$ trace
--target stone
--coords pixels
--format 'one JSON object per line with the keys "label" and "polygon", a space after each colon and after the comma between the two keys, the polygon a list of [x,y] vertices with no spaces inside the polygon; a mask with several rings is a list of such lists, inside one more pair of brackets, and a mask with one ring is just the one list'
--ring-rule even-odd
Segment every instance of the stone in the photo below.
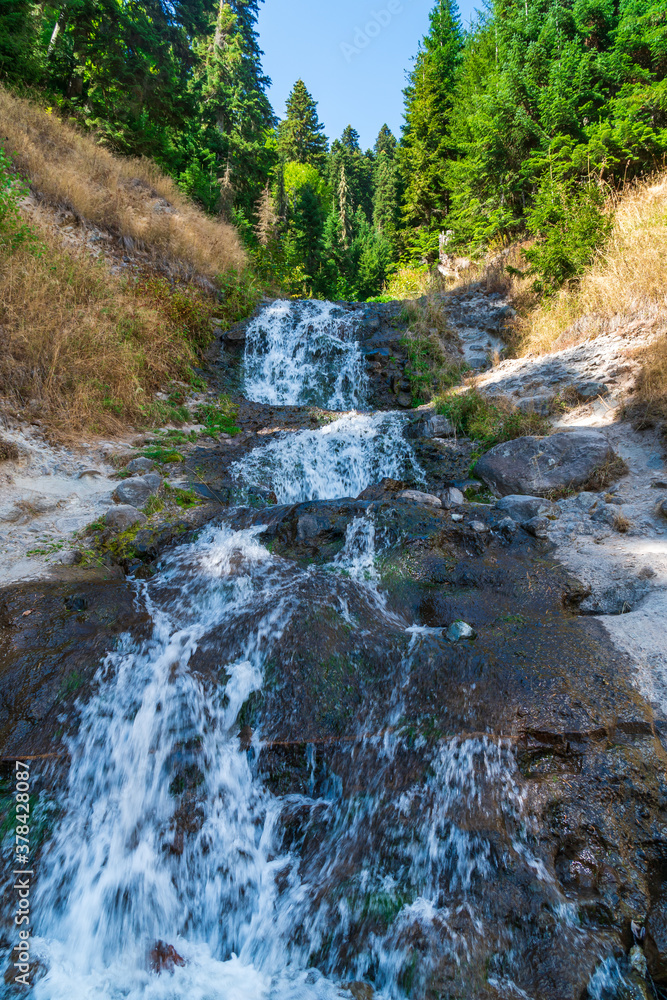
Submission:
{"label": "stone", "polygon": [[140,478],[155,492],[159,490],[162,484],[162,480],[161,476],[157,473],[149,473]]}
{"label": "stone", "polygon": [[457,522],[461,522],[465,519],[464,518],[462,514],[456,514],[456,513],[451,515],[451,517],[452,521]]}
{"label": "stone", "polygon": [[613,450],[602,433],[589,430],[574,430],[570,432],[557,433],[547,438],[527,436],[497,445],[483,456],[477,463],[476,474],[499,496],[517,495],[544,496],[553,491],[578,488],[585,485],[595,471],[615,458]]}
{"label": "stone", "polygon": [[609,395],[609,389],[606,384],[594,382],[583,382],[575,384],[574,388],[577,394],[578,398],[581,402],[591,402],[600,397],[605,397]]}
{"label": "stone", "polygon": [[515,520],[508,516],[508,517],[502,519],[497,525],[497,530],[505,535],[512,536],[518,531],[518,525]]}
{"label": "stone", "polygon": [[414,490],[404,490],[398,494],[398,498],[401,499],[410,500],[422,504],[440,508],[442,505],[441,501],[437,496]]}
{"label": "stone", "polygon": [[510,495],[497,500],[496,509],[504,512],[515,521],[521,523],[536,517],[550,515],[554,517],[560,516],[560,509],[556,504],[539,497],[524,495]]}
{"label": "stone", "polygon": [[[150,475],[151,482],[146,481],[147,477],[137,477],[129,479],[123,482],[116,488],[112,494],[112,498],[115,503],[122,505],[127,505],[137,508],[143,506],[151,496],[156,492],[160,485],[161,481],[159,476],[155,477]],[[157,484],[153,481],[156,477],[158,481]]]}
{"label": "stone", "polygon": [[454,487],[450,487],[441,494],[441,503],[443,508],[447,509],[451,509],[452,507],[459,506],[465,503],[465,496],[460,490]]}
{"label": "stone", "polygon": [[147,519],[145,515],[131,505],[124,504],[110,508],[105,515],[105,522],[107,526],[121,533],[128,530],[136,524],[141,523],[145,523]]}
{"label": "stone", "polygon": [[522,526],[528,533],[537,538],[548,538],[549,529],[552,523],[546,518],[537,516],[530,519],[522,523]]}
{"label": "stone", "polygon": [[660,503],[658,508],[659,512],[663,517],[667,518],[667,498]]}
{"label": "stone", "polygon": [[127,472],[131,473],[132,475],[150,472],[154,467],[154,463],[152,460],[145,457],[139,457],[130,461],[125,468]]}
{"label": "stone", "polygon": [[405,392],[400,392],[397,396],[397,402],[398,406],[404,409],[408,409],[412,408],[412,398],[410,394]]}
{"label": "stone", "polygon": [[462,640],[470,640],[475,638],[475,633],[470,625],[463,621],[458,621],[450,625],[445,634],[445,638],[451,642],[456,642]]}
{"label": "stone", "polygon": [[477,533],[485,533],[489,531],[487,525],[480,521],[475,520],[469,523],[470,528]]}
{"label": "stone", "polygon": [[436,414],[432,414],[425,419],[422,424],[422,436],[428,439],[435,438],[447,438],[455,436],[456,431],[453,424],[444,416]]}

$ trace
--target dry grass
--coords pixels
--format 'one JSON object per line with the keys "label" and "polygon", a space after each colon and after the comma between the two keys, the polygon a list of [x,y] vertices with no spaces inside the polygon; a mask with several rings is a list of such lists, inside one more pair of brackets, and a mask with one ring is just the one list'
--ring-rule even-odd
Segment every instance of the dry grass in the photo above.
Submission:
{"label": "dry grass", "polygon": [[652,317],[667,305],[667,175],[663,174],[628,188],[616,205],[614,228],[609,244],[577,286],[564,289],[552,300],[533,312],[524,323],[521,339],[521,350],[543,353],[579,342],[605,330],[609,323],[624,317],[632,318]]}
{"label": "dry grass", "polygon": [[15,155],[16,164],[37,194],[51,204],[68,209],[82,220],[134,241],[157,261],[173,263],[186,275],[201,275],[212,281],[229,269],[241,269],[245,264],[245,256],[235,229],[227,223],[208,217],[182,194],[171,179],[149,160],[119,158],[98,144],[94,136],[82,134],[56,115],[24,99],[19,99],[0,86],[0,134],[3,146]]}
{"label": "dry grass", "polygon": [[63,250],[51,234],[41,234],[40,254],[29,246],[0,260],[0,327],[4,344],[0,359],[0,395],[29,418],[41,420],[45,428],[63,440],[83,432],[114,433],[128,424],[145,425],[177,415],[177,411],[154,402],[154,392],[173,378],[190,379],[190,368],[209,333],[211,312],[216,308],[214,300],[192,291],[171,293],[167,281],[155,279],[152,283],[122,280],[110,274],[103,263],[91,260],[85,253],[73,255]]}
{"label": "dry grass", "polygon": [[0,462],[15,460],[19,458],[19,448],[12,442],[0,437]]}

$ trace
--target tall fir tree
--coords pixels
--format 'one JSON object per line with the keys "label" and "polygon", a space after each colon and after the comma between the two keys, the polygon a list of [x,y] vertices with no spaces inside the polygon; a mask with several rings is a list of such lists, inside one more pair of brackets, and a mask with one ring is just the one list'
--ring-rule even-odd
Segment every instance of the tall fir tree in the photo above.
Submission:
{"label": "tall fir tree", "polygon": [[398,141],[385,123],[380,131],[374,147],[373,182],[373,224],[392,244],[395,239],[400,219],[400,196],[398,166],[396,156]]}
{"label": "tall fir tree", "polygon": [[456,0],[439,0],[430,15],[430,29],[423,41],[405,91],[405,123],[399,155],[399,162],[404,185],[403,216],[406,226],[432,229],[441,225],[449,209],[450,193],[445,178],[445,166],[455,153],[450,131],[450,119],[456,75],[461,57],[463,38]]}
{"label": "tall fir tree", "polygon": [[324,126],[318,119],[317,104],[308,91],[303,81],[298,79],[287,101],[286,116],[278,128],[278,152],[283,160],[312,165],[321,169],[326,161],[328,142],[324,134]]}

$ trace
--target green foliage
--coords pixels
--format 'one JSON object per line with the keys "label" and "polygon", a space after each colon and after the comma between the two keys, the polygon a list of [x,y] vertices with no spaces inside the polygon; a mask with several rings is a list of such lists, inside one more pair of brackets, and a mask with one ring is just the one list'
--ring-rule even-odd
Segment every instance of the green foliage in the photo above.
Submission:
{"label": "green foliage", "polygon": [[228,395],[222,394],[215,403],[204,404],[198,407],[196,415],[200,423],[204,425],[207,431],[214,435],[224,433],[234,436],[241,432],[235,422],[238,416],[238,408]]}
{"label": "green foliage", "polygon": [[[468,369],[467,365],[453,362],[447,356],[437,335],[420,332],[412,332],[401,339],[401,346],[406,351],[408,358],[406,373],[410,382],[411,394],[414,405],[419,405],[430,401],[435,393],[440,393],[460,383]],[[405,318],[409,321],[412,317],[407,313]]]}
{"label": "green foliage", "polygon": [[329,143],[323,133],[324,127],[318,118],[317,105],[300,78],[296,83],[288,99],[286,108],[287,112],[285,120],[280,124],[278,131],[278,154],[284,162],[290,161],[320,167],[324,166]]}
{"label": "green foliage", "polygon": [[590,183],[579,185],[574,182],[555,182],[546,176],[527,215],[527,230],[538,239],[524,254],[530,265],[530,274],[536,276],[535,286],[538,291],[555,290],[568,280],[578,277],[592,261],[598,248],[610,234],[613,223],[611,216],[604,213],[604,196],[600,186]]}
{"label": "green foliage", "polygon": [[19,201],[28,191],[14,171],[12,161],[0,145],[0,254],[7,256],[13,254],[22,246],[29,244],[36,245],[35,237],[28,225],[24,221],[19,209]]}
{"label": "green foliage", "polygon": [[534,412],[519,410],[490,399],[476,389],[472,388],[467,391],[450,392],[436,400],[436,412],[445,416],[452,422],[459,434],[470,438],[479,445],[480,453],[485,452],[497,444],[527,435],[547,435],[551,429],[548,418]]}

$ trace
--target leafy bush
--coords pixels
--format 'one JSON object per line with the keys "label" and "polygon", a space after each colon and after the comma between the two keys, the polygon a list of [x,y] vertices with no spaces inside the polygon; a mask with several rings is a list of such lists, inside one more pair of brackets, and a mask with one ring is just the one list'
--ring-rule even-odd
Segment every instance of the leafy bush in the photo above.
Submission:
{"label": "leafy bush", "polygon": [[19,202],[22,197],[27,194],[28,190],[14,172],[12,160],[7,154],[2,146],[0,146],[0,254],[5,255],[12,254],[23,245],[35,242],[35,237],[32,231],[22,218],[19,207]]}

